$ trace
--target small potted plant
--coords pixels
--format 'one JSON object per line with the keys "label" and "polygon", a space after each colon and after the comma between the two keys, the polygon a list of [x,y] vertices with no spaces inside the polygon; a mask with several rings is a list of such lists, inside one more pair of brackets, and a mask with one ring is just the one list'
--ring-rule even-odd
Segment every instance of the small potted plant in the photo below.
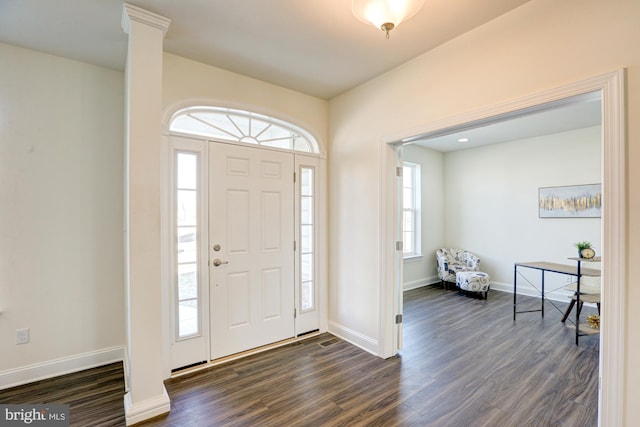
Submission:
{"label": "small potted plant", "polygon": [[[591,246],[591,243],[587,241],[581,241],[583,242],[578,242],[573,245],[578,249],[578,257],[583,258],[592,258],[595,254]],[[584,251],[587,250],[588,248],[588,251]]]}

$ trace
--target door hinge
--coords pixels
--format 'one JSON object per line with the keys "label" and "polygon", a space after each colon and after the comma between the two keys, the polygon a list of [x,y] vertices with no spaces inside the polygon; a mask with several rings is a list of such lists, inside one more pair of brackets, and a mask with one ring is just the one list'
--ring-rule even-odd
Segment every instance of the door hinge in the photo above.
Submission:
{"label": "door hinge", "polygon": [[293,175],[293,181],[295,184],[296,180],[296,172],[294,172]]}
{"label": "door hinge", "polygon": [[396,241],[396,250],[398,251],[402,251],[403,249],[403,242],[401,241]]}
{"label": "door hinge", "polygon": [[297,249],[297,243],[294,239],[293,246],[294,253]]}
{"label": "door hinge", "polygon": [[396,169],[396,176],[398,177],[402,177],[403,175],[403,167],[399,166],[397,166]]}
{"label": "door hinge", "polygon": [[402,324],[403,322],[403,315],[401,314],[397,314],[395,317],[395,324]]}
{"label": "door hinge", "polygon": [[297,317],[297,310],[298,309],[294,308],[294,319],[298,318]]}

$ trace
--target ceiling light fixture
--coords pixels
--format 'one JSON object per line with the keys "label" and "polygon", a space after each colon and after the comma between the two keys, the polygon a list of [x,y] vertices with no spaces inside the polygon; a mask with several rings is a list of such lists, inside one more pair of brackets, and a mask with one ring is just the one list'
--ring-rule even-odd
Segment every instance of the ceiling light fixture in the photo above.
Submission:
{"label": "ceiling light fixture", "polygon": [[389,39],[389,32],[396,27],[402,22],[414,16],[423,6],[425,0],[352,0],[352,10],[354,14],[360,21],[371,24],[385,32],[386,38]]}
{"label": "ceiling light fixture", "polygon": [[462,143],[470,141],[469,140],[469,138],[461,138],[457,140],[459,141],[458,142]]}

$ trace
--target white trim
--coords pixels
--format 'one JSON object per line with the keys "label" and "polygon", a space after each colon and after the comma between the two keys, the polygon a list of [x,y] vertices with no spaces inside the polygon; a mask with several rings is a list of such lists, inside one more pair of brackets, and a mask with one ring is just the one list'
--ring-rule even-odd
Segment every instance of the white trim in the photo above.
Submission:
{"label": "white trim", "polygon": [[[613,72],[513,100],[436,121],[381,138],[383,180],[381,184],[382,205],[381,232],[383,246],[380,253],[381,272],[392,271],[396,268],[394,257],[389,255],[384,243],[391,241],[396,232],[392,214],[398,195],[388,190],[395,174],[392,157],[397,156],[393,147],[418,134],[428,134],[442,129],[483,122],[492,117],[506,117],[513,112],[591,92],[601,91],[603,110],[603,194],[606,198],[602,218],[602,235],[603,257],[606,261],[603,270],[603,290],[601,306],[602,314],[606,321],[602,325],[600,340],[600,367],[599,426],[622,426],[624,420],[625,384],[624,371],[625,363],[626,309],[627,264],[626,241],[627,230],[626,217],[626,146],[625,101],[625,69]],[[397,278],[382,274],[381,296],[398,287]],[[386,322],[381,328],[381,339],[385,344],[393,339],[390,326],[392,319],[382,317]],[[388,312],[396,302],[392,297],[382,302],[380,311],[381,315]]]}
{"label": "white trim", "polygon": [[624,425],[625,369],[625,341],[626,331],[625,324],[627,305],[626,297],[627,275],[626,264],[627,260],[626,243],[627,230],[626,215],[626,134],[625,111],[625,70],[620,70],[593,80],[592,85],[602,88],[603,103],[603,195],[606,201],[604,205],[602,223],[602,236],[603,256],[606,261],[603,271],[603,288],[601,304],[601,311],[605,320],[602,325],[600,345],[600,380],[599,425],[612,426],[620,426]]}
{"label": "white trim", "polygon": [[379,355],[379,343],[376,339],[369,337],[335,322],[329,320],[329,325],[328,332],[333,335],[358,347],[374,355]]}
{"label": "white trim", "polygon": [[168,394],[164,385],[162,387],[162,394],[153,398],[149,399],[133,404],[131,400],[131,392],[124,394],[124,406],[126,422],[126,425],[132,425],[159,415],[160,415],[170,412],[170,400]]}
{"label": "white trim", "polygon": [[403,283],[403,291],[406,291],[422,287],[439,283],[440,279],[436,276],[427,277]]}
{"label": "white trim", "polygon": [[0,389],[8,388],[67,374],[105,365],[124,360],[125,349],[123,345],[65,357],[48,361],[25,366],[0,372]]}
{"label": "white trim", "polygon": [[121,23],[123,30],[126,34],[129,34],[131,21],[138,22],[152,27],[161,30],[164,36],[167,32],[171,22],[171,19],[165,17],[148,11],[139,7],[127,3],[123,3],[123,11],[121,19]]}
{"label": "white trim", "polygon": [[387,143],[383,139],[380,145],[381,152],[379,156],[379,170],[383,171],[383,175],[380,179],[380,223],[382,227],[380,235],[380,257],[379,267],[380,273],[379,296],[379,350],[377,355],[383,358],[389,358],[396,354],[402,342],[402,324],[396,325],[395,316],[403,313],[402,290],[404,264],[402,251],[396,250],[396,242],[401,240],[401,199],[400,195],[402,180],[397,177],[396,168],[402,166],[401,156],[402,146],[397,144]]}
{"label": "white trim", "polygon": [[[570,298],[573,296],[574,292],[564,289],[564,287],[550,291],[545,286],[545,299],[558,302],[568,303]],[[535,287],[523,280],[519,280],[517,286],[517,295],[530,296],[528,297],[540,298],[540,292]],[[513,283],[493,282],[490,283],[490,289],[497,291],[513,294]]]}

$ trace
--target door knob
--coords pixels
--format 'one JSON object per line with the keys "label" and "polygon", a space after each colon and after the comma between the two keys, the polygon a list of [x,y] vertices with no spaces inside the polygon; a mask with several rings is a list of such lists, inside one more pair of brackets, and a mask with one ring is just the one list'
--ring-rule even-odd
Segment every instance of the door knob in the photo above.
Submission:
{"label": "door knob", "polygon": [[219,259],[215,259],[213,260],[213,264],[216,268],[217,267],[223,264],[227,264],[230,262],[226,261],[223,261]]}

